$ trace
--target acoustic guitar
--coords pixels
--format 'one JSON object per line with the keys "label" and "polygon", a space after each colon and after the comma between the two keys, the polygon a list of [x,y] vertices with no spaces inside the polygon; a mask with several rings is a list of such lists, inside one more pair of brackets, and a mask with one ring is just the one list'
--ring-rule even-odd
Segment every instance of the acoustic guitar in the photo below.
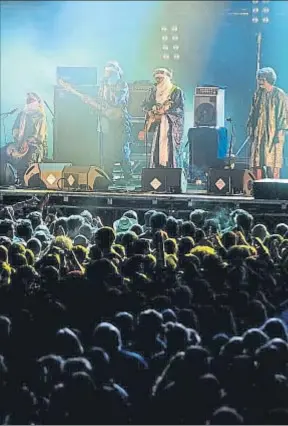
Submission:
{"label": "acoustic guitar", "polygon": [[122,118],[123,114],[123,112],[121,108],[114,107],[112,108],[109,106],[104,102],[102,100],[98,102],[94,99],[91,97],[87,95],[85,95],[77,90],[69,83],[68,83],[61,79],[58,80],[59,85],[65,89],[66,91],[71,93],[79,97],[84,102],[88,104],[97,110],[101,116],[102,116],[109,120],[116,120]]}
{"label": "acoustic guitar", "polygon": [[162,104],[156,104],[156,106],[150,111],[147,114],[145,122],[144,129],[139,132],[138,135],[138,139],[141,140],[145,140],[145,135],[153,129],[154,125],[161,122],[162,117],[168,109],[172,106],[173,102],[169,99]]}

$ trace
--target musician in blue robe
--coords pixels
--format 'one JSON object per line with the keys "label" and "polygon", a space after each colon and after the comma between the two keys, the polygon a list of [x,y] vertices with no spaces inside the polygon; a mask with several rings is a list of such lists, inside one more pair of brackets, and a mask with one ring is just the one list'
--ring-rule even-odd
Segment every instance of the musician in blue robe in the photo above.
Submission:
{"label": "musician in blue robe", "polygon": [[123,79],[123,71],[117,62],[111,61],[106,64],[104,71],[104,76],[102,84],[99,90],[98,97],[103,103],[103,107],[118,110],[119,114],[115,114],[114,116],[104,120],[100,117],[98,129],[101,133],[102,137],[102,162],[104,170],[111,179],[113,176],[113,171],[115,163],[120,163],[126,181],[131,178],[130,152],[131,132],[131,123],[128,111],[129,89],[128,85]]}
{"label": "musician in blue robe", "polygon": [[160,113],[161,117],[160,121],[155,122],[152,146],[151,150],[150,167],[181,167],[181,147],[184,129],[184,94],[181,88],[175,85],[172,81],[172,70],[165,68],[156,68],[153,74],[156,83],[149,92],[143,103],[143,108],[146,113],[148,118],[152,115]]}
{"label": "musician in blue robe", "polygon": [[40,97],[35,93],[27,93],[26,103],[24,107],[17,116],[12,129],[13,143],[3,147],[0,154],[1,160],[1,183],[5,183],[5,170],[8,163],[16,170],[18,180],[20,184],[24,184],[24,175],[29,166],[33,163],[42,161],[47,155],[47,124],[45,111]]}

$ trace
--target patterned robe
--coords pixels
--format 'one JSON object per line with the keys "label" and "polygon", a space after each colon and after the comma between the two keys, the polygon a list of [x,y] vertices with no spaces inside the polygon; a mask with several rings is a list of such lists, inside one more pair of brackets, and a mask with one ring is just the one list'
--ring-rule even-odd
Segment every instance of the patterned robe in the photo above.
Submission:
{"label": "patterned robe", "polygon": [[[167,167],[175,167],[180,166],[181,156],[180,152],[184,129],[184,93],[179,87],[173,86],[170,98],[172,105],[165,114],[167,118],[169,127],[167,132],[168,160]],[[159,166],[159,144],[161,129],[161,124],[156,124],[154,131],[151,151],[150,166],[154,168]],[[156,106],[156,86],[153,86],[148,93],[147,97],[144,101],[142,105],[145,112],[150,111],[155,104]]]}
{"label": "patterned robe", "polygon": [[253,168],[260,168],[264,166],[274,169],[281,169],[283,162],[283,147],[285,139],[285,132],[279,137],[279,141],[276,142],[274,138],[278,131],[284,131],[288,129],[286,102],[285,92],[275,86],[271,92],[261,89],[257,90],[254,95],[247,125],[248,132],[251,136],[250,166]]}
{"label": "patterned robe", "polygon": [[131,123],[128,111],[129,89],[128,84],[122,80],[119,80],[115,85],[105,84],[99,91],[98,96],[104,100],[106,106],[119,109],[122,112],[120,118],[101,119],[102,124],[103,138],[102,155],[104,171],[112,178],[114,164],[119,162],[121,164],[125,177],[128,178],[131,172],[130,169],[130,154],[131,132]]}

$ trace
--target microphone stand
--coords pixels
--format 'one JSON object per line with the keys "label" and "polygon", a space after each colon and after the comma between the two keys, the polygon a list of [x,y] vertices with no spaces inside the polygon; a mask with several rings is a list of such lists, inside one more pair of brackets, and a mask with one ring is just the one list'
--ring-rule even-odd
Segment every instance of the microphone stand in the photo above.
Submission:
{"label": "microphone stand", "polygon": [[[53,127],[52,131],[53,137],[53,152],[54,150],[55,134],[55,115],[47,102],[47,101],[43,100],[45,101],[43,101],[45,105],[49,111],[52,117],[52,125]],[[53,158],[54,156],[54,151],[53,153]],[[48,149],[46,150],[48,151]],[[48,152],[47,153],[48,156]]]}
{"label": "microphone stand", "polygon": [[[230,136],[228,154],[228,165],[224,168],[231,171],[234,167],[235,164],[232,162],[232,158],[234,157],[232,153],[233,152],[233,148],[235,136],[235,128],[231,117],[226,120],[230,123]],[[231,174],[229,174],[229,186],[228,195],[233,195],[232,180]]]}
{"label": "microphone stand", "polygon": [[[104,168],[103,161],[103,138],[104,138],[102,122],[102,113],[104,105],[104,90],[105,80],[103,80],[100,89],[100,106],[99,111],[97,117],[97,130],[99,134],[99,151],[100,163],[100,167],[103,171]],[[112,174],[113,176],[113,171]]]}

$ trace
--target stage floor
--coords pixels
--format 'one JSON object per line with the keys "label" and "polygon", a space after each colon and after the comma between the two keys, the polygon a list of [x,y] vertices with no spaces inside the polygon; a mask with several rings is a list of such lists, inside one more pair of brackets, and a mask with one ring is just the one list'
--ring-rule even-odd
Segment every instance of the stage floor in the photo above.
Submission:
{"label": "stage floor", "polygon": [[202,208],[212,210],[243,208],[255,215],[276,217],[287,217],[287,213],[288,201],[278,200],[262,200],[240,195],[224,196],[209,195],[203,191],[188,190],[187,192],[182,194],[154,193],[144,192],[127,187],[101,192],[60,191],[48,190],[4,188],[0,189],[0,201],[2,205],[10,205],[18,201],[22,201],[32,196],[36,196],[40,198],[49,193],[50,197],[49,204],[59,208],[63,208],[78,211],[86,208],[95,211],[114,211],[118,215],[129,209],[132,209],[143,212],[151,209],[161,210],[180,217],[187,216],[187,213],[196,208]]}

